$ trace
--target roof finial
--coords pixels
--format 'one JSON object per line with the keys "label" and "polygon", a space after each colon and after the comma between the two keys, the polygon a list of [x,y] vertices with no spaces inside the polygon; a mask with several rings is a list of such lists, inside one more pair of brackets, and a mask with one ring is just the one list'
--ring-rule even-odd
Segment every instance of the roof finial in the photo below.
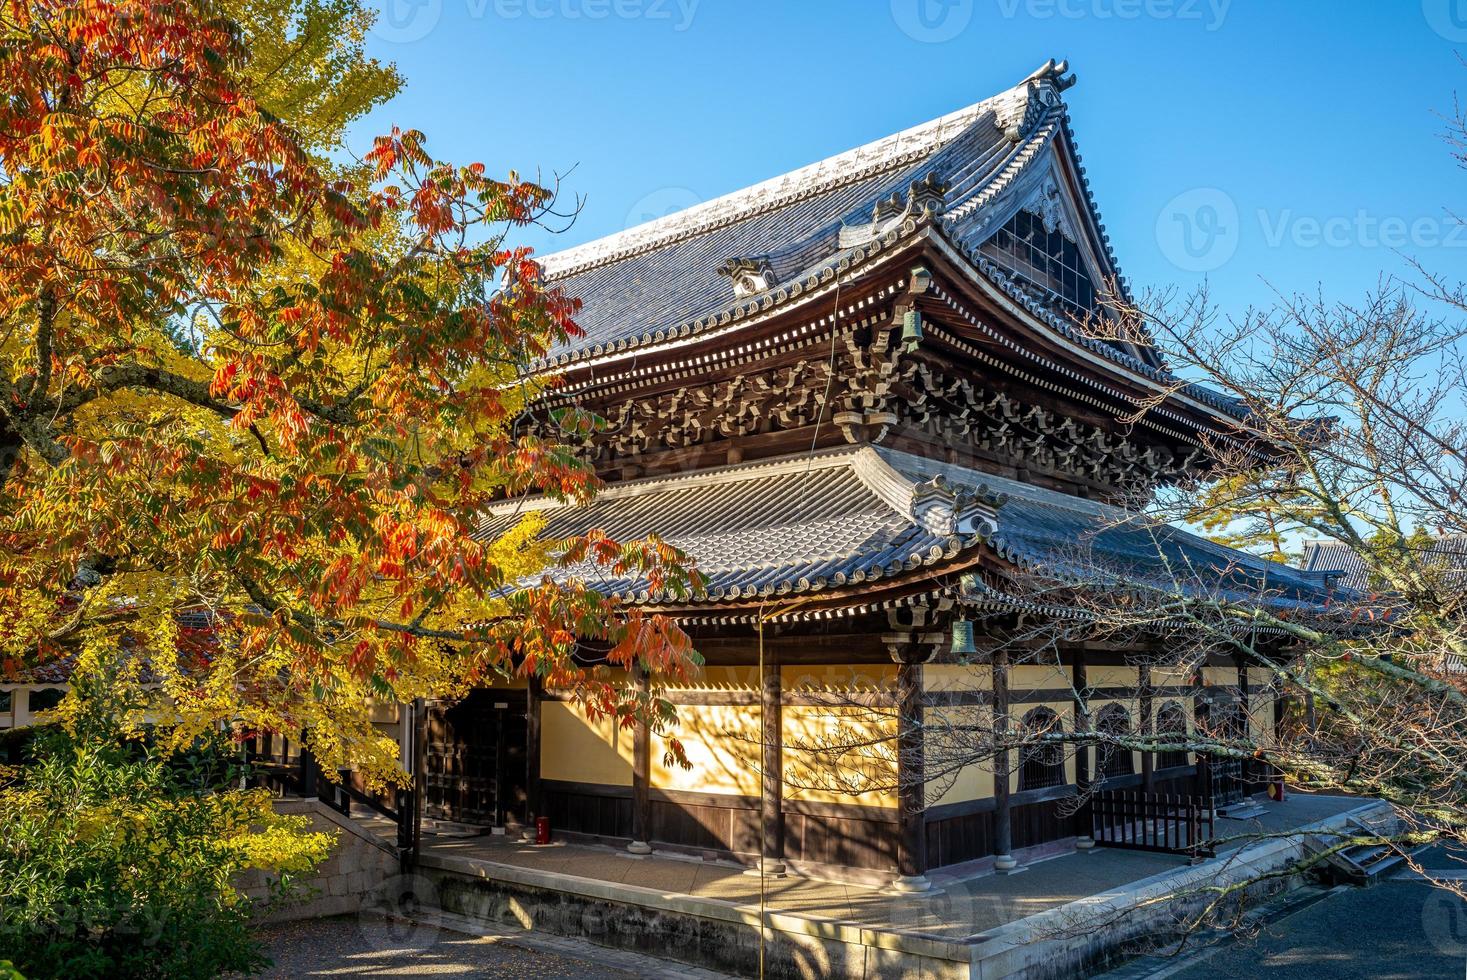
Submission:
{"label": "roof finial", "polygon": [[1023,83],[1033,83],[1048,82],[1054,86],[1057,91],[1062,92],[1073,86],[1077,80],[1074,74],[1066,74],[1069,70],[1068,59],[1063,59],[1057,62],[1053,59],[1048,59],[1046,63],[1026,78]]}

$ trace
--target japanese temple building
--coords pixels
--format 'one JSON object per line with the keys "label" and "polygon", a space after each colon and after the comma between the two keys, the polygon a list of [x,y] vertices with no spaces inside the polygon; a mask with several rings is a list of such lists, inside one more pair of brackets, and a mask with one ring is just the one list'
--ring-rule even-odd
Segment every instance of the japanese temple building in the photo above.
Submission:
{"label": "japanese temple building", "polygon": [[[1095,747],[1000,763],[928,774],[934,713],[963,711],[1020,725],[1192,726],[1205,698],[1227,697],[1256,729],[1275,723],[1268,669],[1219,655],[1188,677],[1146,667],[1147,645],[1128,650],[1075,635],[1041,661],[996,653],[1017,622],[1066,617],[1067,609],[1034,601],[1019,580],[1083,581],[1082,549],[1127,577],[1308,605],[1324,602],[1331,582],[1187,534],[1134,521],[1120,505],[1167,483],[1206,475],[1218,445],[1243,446],[1243,406],[1203,387],[1178,384],[1142,334],[1106,341],[1076,325],[1125,286],[1090,194],[1062,95],[1075,79],[1053,61],[1000,95],[771,180],[543,259],[548,280],[585,303],[577,319],[586,335],[534,367],[561,376],[543,408],[575,403],[609,420],[585,447],[609,486],[587,507],[519,500],[486,518],[486,535],[507,528],[527,507],[544,511],[551,537],[599,527],[622,539],[654,532],[692,554],[709,580],[705,596],[680,600],[631,578],[596,585],[678,619],[707,661],[697,686],[670,692],[693,769],[664,765],[660,735],[590,723],[554,691],[521,684],[483,691],[454,706],[433,706],[427,728],[425,814],[445,821],[515,827],[545,815],[557,837],[720,857],[805,872],[883,879],[921,890],[928,870],[959,864],[1002,869],[1086,842],[1090,830],[1063,800],[1094,781],[1157,792],[1193,792],[1197,760],[1184,753],[1100,758]],[[837,728],[871,734],[860,780],[819,785],[818,747]],[[975,655],[954,652],[954,622],[974,625]],[[1075,691],[1087,692],[1089,715],[1077,715]]]}

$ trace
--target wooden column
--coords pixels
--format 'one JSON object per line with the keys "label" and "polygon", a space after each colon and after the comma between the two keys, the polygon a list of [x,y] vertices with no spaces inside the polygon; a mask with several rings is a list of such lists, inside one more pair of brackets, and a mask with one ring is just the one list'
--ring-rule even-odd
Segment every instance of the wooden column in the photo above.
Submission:
{"label": "wooden column", "polygon": [[995,796],[994,836],[995,870],[999,872],[1012,871],[1018,864],[1012,856],[1012,830],[1010,788],[1010,753],[1007,743],[1009,727],[1008,651],[1001,646],[992,653],[992,682],[994,706],[994,734],[997,745],[994,764]]}
{"label": "wooden column", "polygon": [[888,611],[888,621],[895,632],[882,636],[889,655],[897,665],[897,694],[898,706],[897,729],[898,877],[892,886],[894,890],[906,893],[927,891],[932,885],[925,875],[927,864],[925,842],[925,730],[922,665],[932,658],[939,644],[949,641],[946,633],[926,631],[933,611],[925,606],[914,606],[907,613],[909,620],[894,610]]}
{"label": "wooden column", "polygon": [[527,678],[526,751],[526,839],[535,839],[537,818],[544,816],[541,781],[542,707],[544,696],[543,684],[537,676]]}
{"label": "wooden column", "polygon": [[[1250,691],[1247,662],[1243,654],[1237,654],[1238,697],[1241,731],[1235,736],[1247,741],[1251,741],[1251,714]],[[1245,794],[1252,795],[1255,774],[1252,760],[1245,759],[1239,768],[1243,781]]]}
{"label": "wooden column", "polygon": [[[650,827],[650,805],[649,796],[650,774],[650,732],[646,722],[639,722],[634,726],[633,761],[633,793],[631,839],[627,849],[630,853],[644,855],[652,852],[648,842]],[[634,669],[634,681],[642,692],[646,692],[649,686],[649,676],[645,669],[639,667]]]}
{"label": "wooden column", "polygon": [[[1088,682],[1086,658],[1084,650],[1075,650],[1072,668],[1072,685],[1074,692],[1074,724],[1076,732],[1090,731],[1090,722],[1088,714]],[[1076,783],[1077,794],[1083,795],[1089,792],[1091,781],[1091,747],[1078,742],[1075,751]],[[1076,847],[1082,850],[1093,848],[1094,842],[1091,832],[1091,808],[1087,805],[1080,809],[1077,818],[1081,822],[1077,829]]]}
{"label": "wooden column", "polygon": [[[1138,669],[1140,688],[1139,693],[1140,731],[1143,738],[1152,734],[1154,729],[1153,716],[1154,686],[1152,682],[1151,667],[1150,663],[1142,663]],[[1150,792],[1154,791],[1154,766],[1155,754],[1149,751],[1142,752],[1142,791]]]}
{"label": "wooden column", "polygon": [[762,844],[761,863],[763,872],[768,875],[782,876],[785,872],[784,828],[782,794],[782,688],[780,667],[777,656],[766,653],[761,680],[761,733],[762,753],[761,804]]}
{"label": "wooden column", "polygon": [[899,835],[898,868],[901,887],[912,890],[925,890],[929,885],[925,876],[926,865],[924,820],[925,796],[924,770],[925,766],[921,664],[908,659],[899,661],[897,672],[898,694],[898,785]]}

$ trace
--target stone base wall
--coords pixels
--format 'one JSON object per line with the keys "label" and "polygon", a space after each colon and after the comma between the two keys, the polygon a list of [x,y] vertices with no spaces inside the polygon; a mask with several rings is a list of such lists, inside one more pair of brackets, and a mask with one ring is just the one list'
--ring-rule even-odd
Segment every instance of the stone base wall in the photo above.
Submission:
{"label": "stone base wall", "polygon": [[284,814],[304,814],[311,817],[311,830],[334,834],[337,842],[331,854],[312,878],[305,882],[297,900],[282,906],[265,906],[269,896],[269,878],[261,871],[248,871],[236,880],[236,886],[261,907],[260,922],[277,922],[357,913],[385,883],[400,873],[400,862],[395,849],[380,838],[316,800],[283,799],[275,801],[275,811]]}
{"label": "stone base wall", "polygon": [[[524,928],[580,938],[600,945],[664,957],[741,976],[758,975],[761,922],[765,936],[764,969],[769,980],[813,980],[828,977],[873,980],[1067,980],[1124,959],[1138,939],[1170,936],[1179,912],[1192,911],[1210,896],[1194,894],[1199,886],[1247,882],[1301,858],[1309,834],[1345,828],[1348,820],[1390,815],[1387,805],[1364,803],[1360,807],[1301,828],[1292,836],[1265,840],[1198,865],[1170,870],[961,939],[948,939],[901,928],[873,928],[827,918],[779,912],[761,916],[757,907],[429,852],[419,861],[415,890],[426,904],[479,923]],[[1257,898],[1277,885],[1267,881],[1249,890]]]}

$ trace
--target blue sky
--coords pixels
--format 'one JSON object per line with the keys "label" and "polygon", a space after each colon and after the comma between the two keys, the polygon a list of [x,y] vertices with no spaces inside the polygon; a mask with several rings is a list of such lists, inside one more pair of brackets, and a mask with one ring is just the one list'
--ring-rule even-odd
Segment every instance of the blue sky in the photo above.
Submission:
{"label": "blue sky", "polygon": [[374,0],[384,11],[368,49],[401,67],[407,91],[357,125],[355,148],[393,124],[423,129],[438,157],[529,174],[571,171],[562,191],[585,197],[585,209],[570,232],[529,237],[542,251],[566,247],[785,171],[974,102],[1015,84],[1049,57],[1068,58],[1080,82],[1066,94],[1085,165],[1123,270],[1135,285],[1194,287],[1206,277],[1226,310],[1268,300],[1274,287],[1354,299],[1384,273],[1404,273],[1403,252],[1454,275],[1465,266],[1467,239],[1447,213],[1464,179],[1441,137],[1458,88],[1467,94],[1467,0],[784,0]]}

